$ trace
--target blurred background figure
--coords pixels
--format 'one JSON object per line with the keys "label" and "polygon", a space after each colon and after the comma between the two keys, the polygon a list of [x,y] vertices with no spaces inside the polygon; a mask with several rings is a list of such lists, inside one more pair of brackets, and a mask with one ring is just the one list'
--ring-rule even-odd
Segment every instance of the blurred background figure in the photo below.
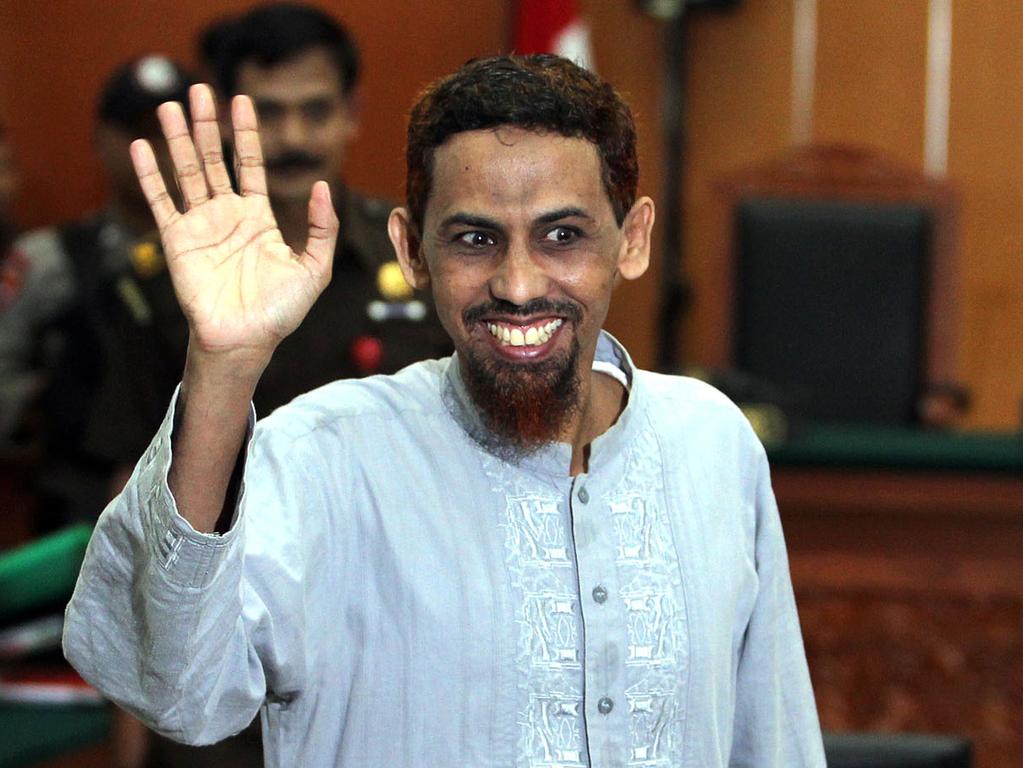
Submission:
{"label": "blurred background figure", "polygon": [[[240,92],[253,98],[259,116],[271,203],[286,242],[300,251],[304,246],[309,191],[316,180],[328,180],[342,227],[331,280],[301,328],[279,347],[255,393],[256,414],[263,416],[303,392],[341,378],[393,372],[416,360],[447,355],[452,349],[426,295],[415,296],[401,276],[385,229],[391,203],[361,195],[343,181],[344,159],[359,125],[360,56],[349,31],[322,11],[298,4],[263,5],[241,16],[217,20],[200,35],[198,50],[219,94],[221,116],[229,113],[229,97]],[[116,327],[117,345],[96,405],[104,415],[88,438],[94,452],[120,468],[113,481],[118,490],[160,424],[179,377],[187,344],[187,326],[175,300],[169,276],[161,263],[141,288],[152,315],[147,322],[123,311]]]}
{"label": "blurred background figure", "polygon": [[447,355],[452,349],[425,295],[416,296],[400,276],[386,232],[386,220],[393,203],[364,196],[344,182],[346,158],[360,127],[361,58],[355,41],[344,27],[322,11],[299,4],[284,3],[261,6],[244,15],[212,25],[199,43],[222,99],[221,115],[228,114],[228,98],[239,93],[252,97],[259,117],[267,172],[268,192],[285,240],[296,249],[304,246],[309,191],[316,180],[327,179],[343,230],[334,259],[334,278],[310,313],[311,326],[281,347],[255,397],[262,414],[312,387],[338,378],[393,372],[418,359]]}
{"label": "blurred background figure", "polygon": [[[359,127],[358,89],[360,81],[360,58],[353,39],[343,27],[321,11],[292,3],[262,6],[242,16],[213,24],[200,39],[200,51],[206,58],[206,65],[225,104],[233,94],[248,94],[256,104],[268,174],[268,192],[277,209],[284,236],[292,247],[302,247],[308,227],[306,206],[311,185],[319,179],[330,180],[333,192],[340,192],[339,209],[346,201],[342,179],[343,161]],[[351,192],[351,201],[362,201],[361,196]],[[375,243],[360,243],[366,251]],[[230,131],[224,131],[225,140],[231,141]]]}
{"label": "blurred background figure", "polygon": [[35,482],[38,499],[36,529],[41,533],[77,520],[95,519],[108,498],[111,465],[90,453],[85,444],[93,409],[94,396],[103,374],[108,338],[108,316],[122,305],[140,311],[132,276],[135,271],[146,272],[159,257],[154,225],[131,169],[128,147],[134,137],[159,135],[153,110],[163,100],[184,98],[192,78],[168,58],[149,55],[124,65],[111,74],[98,97],[94,143],[108,180],[108,197],[101,211],[74,222],[32,231],[14,241],[4,261],[4,292],[0,307],[0,390],[3,394],[3,430],[0,439],[8,444],[36,446],[43,454]]}

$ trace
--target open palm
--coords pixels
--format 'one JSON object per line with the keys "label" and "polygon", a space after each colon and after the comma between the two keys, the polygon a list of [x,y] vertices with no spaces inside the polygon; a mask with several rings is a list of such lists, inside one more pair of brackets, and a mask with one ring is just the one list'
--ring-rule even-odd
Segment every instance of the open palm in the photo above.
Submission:
{"label": "open palm", "polygon": [[168,192],[149,143],[141,140],[132,144],[132,158],[144,193],[158,225],[177,298],[189,322],[193,342],[206,351],[271,350],[298,326],[329,280],[338,226],[326,182],[314,184],[309,203],[309,238],[303,253],[297,254],[284,243],[269,204],[255,112],[249,98],[238,95],[231,104],[238,191],[233,188],[225,166],[212,92],[207,86],[193,86],[189,96],[194,128],[191,134],[180,104],[164,103],[158,111],[186,211],[179,212]]}

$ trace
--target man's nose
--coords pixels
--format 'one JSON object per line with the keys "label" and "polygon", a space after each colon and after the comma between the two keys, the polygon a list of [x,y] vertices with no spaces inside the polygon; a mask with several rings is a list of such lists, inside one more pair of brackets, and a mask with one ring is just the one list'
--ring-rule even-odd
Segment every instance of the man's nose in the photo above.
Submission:
{"label": "man's nose", "polygon": [[308,137],[308,128],[302,114],[297,110],[289,110],[284,116],[281,127],[281,139],[285,147],[292,148],[299,148],[304,146]]}
{"label": "man's nose", "polygon": [[549,279],[542,265],[531,251],[528,244],[512,242],[508,247],[490,281],[490,290],[494,298],[501,299],[521,306],[534,299],[546,296],[549,289]]}

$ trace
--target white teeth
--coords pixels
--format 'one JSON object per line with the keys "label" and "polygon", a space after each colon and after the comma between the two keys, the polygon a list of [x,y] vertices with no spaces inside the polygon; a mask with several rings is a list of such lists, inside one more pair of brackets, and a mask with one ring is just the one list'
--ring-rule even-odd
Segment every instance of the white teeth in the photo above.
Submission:
{"label": "white teeth", "polygon": [[514,346],[537,346],[548,342],[558,328],[563,324],[563,320],[557,319],[540,326],[531,326],[524,331],[520,328],[500,325],[496,323],[488,323],[487,327],[489,332],[503,344]]}

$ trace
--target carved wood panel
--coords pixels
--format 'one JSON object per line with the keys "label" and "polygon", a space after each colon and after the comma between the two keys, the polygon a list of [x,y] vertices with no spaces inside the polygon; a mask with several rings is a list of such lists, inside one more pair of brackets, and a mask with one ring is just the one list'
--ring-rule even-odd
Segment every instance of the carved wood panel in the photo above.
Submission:
{"label": "carved wood panel", "polygon": [[919,594],[901,596],[883,592],[837,592],[804,588],[797,593],[807,653],[823,728],[838,731],[920,732],[964,735],[974,742],[977,768],[1008,768],[1020,765],[1023,754],[1023,597],[1012,595],[992,597]]}

